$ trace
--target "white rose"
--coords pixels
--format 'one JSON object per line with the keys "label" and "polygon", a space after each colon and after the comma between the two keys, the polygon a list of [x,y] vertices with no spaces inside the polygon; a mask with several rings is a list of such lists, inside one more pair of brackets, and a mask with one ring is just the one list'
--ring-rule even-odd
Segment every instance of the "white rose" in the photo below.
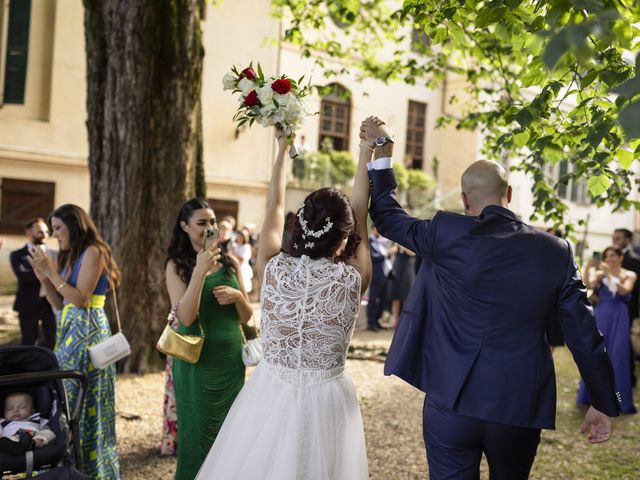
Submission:
{"label": "white rose", "polygon": [[245,96],[249,93],[256,88],[256,86],[254,82],[250,80],[245,77],[244,77],[237,83],[237,88],[241,91],[243,96]]}
{"label": "white rose", "polygon": [[236,86],[236,78],[234,74],[230,72],[226,74],[225,74],[222,81],[223,83],[223,90],[233,90]]}
{"label": "white rose", "polygon": [[285,121],[285,115],[282,109],[279,109],[270,117],[273,121],[272,125],[279,124],[283,124]]}
{"label": "white rose", "polygon": [[270,83],[267,83],[257,91],[260,102],[263,105],[267,105],[271,104],[275,93],[272,89]]}
{"label": "white rose", "polygon": [[256,122],[262,126],[265,127],[271,126],[269,124],[269,118],[264,116],[260,116],[256,118]]}
{"label": "white rose", "polygon": [[279,94],[275,94],[275,100],[280,106],[285,107],[287,106],[295,100],[295,96],[290,93],[288,93],[283,95]]}
{"label": "white rose", "polygon": [[300,122],[302,115],[303,111],[302,107],[299,103],[294,101],[289,104],[284,110],[284,115],[287,122],[288,123],[292,124]]}

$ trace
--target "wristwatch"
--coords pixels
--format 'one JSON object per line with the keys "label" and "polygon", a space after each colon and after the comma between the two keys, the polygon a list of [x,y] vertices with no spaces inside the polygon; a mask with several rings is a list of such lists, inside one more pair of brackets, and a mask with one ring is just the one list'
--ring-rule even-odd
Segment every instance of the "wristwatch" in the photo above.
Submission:
{"label": "wristwatch", "polygon": [[388,143],[394,143],[393,139],[387,136],[379,136],[375,139],[374,143],[375,147],[381,147]]}

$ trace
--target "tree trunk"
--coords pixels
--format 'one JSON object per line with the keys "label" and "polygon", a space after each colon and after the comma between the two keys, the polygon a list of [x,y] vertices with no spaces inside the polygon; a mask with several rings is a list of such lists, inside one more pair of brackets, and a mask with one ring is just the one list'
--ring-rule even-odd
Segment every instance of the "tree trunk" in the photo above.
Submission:
{"label": "tree trunk", "polygon": [[124,332],[132,346],[132,354],[123,365],[124,371],[145,372],[158,357],[154,345],[164,325],[169,308],[164,279],[163,261],[170,238],[171,227],[180,204],[195,193],[195,154],[196,108],[200,94],[203,53],[200,24],[202,6],[200,0],[84,0],[87,71],[87,97],[89,149],[89,166],[91,181],[91,214],[102,234],[113,249],[115,259],[123,272],[119,300]]}
{"label": "tree trunk", "polygon": [[199,198],[205,199],[207,198],[206,191],[206,183],[203,153],[203,137],[202,114],[202,103],[200,98],[197,105],[196,120],[196,129],[195,152],[195,196]]}

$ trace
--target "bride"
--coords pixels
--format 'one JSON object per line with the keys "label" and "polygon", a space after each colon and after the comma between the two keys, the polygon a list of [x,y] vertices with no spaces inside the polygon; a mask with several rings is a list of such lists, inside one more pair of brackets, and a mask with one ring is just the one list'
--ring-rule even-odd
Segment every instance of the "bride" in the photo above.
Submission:
{"label": "bride", "polygon": [[370,281],[371,267],[366,222],[369,192],[366,162],[371,160],[372,149],[362,144],[351,204],[341,191],[331,188],[318,189],[307,197],[289,226],[291,237],[289,254],[281,252],[282,233],[284,229],[287,139],[281,130],[276,130],[278,152],[268,193],[266,214],[259,242],[257,269],[262,282],[261,301],[261,337],[265,356],[236,399],[198,475],[197,479],[360,480],[369,479],[362,419],[354,385],[344,371],[348,345],[352,336],[361,298]]}

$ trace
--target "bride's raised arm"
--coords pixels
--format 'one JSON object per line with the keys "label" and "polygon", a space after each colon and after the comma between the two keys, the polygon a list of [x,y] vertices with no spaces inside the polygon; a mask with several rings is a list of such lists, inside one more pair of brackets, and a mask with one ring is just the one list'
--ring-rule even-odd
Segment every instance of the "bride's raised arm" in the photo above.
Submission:
{"label": "bride's raised arm", "polygon": [[284,212],[286,181],[287,151],[288,143],[286,134],[281,129],[276,129],[276,139],[278,143],[278,151],[274,165],[271,179],[268,191],[266,212],[259,240],[258,247],[256,267],[260,281],[262,281],[265,266],[267,262],[281,251],[282,237],[284,226]]}
{"label": "bride's raised arm", "polygon": [[362,282],[361,293],[365,292],[370,282],[372,269],[370,253],[369,234],[367,226],[367,220],[370,195],[370,187],[368,175],[367,163],[372,160],[373,148],[373,143],[368,140],[364,133],[366,123],[369,119],[362,122],[360,134],[359,157],[354,184],[351,203],[355,216],[358,227],[358,233],[361,239],[354,257],[348,260],[348,263],[353,265],[360,271],[362,278]]}

